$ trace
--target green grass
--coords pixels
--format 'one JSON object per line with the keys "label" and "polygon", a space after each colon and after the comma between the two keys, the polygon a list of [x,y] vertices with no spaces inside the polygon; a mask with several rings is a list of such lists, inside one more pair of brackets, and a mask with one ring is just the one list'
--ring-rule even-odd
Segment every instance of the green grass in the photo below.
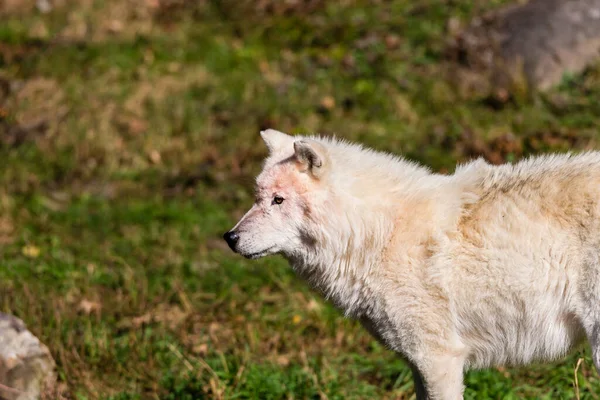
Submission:
{"label": "green grass", "polygon": [[[487,99],[465,94],[449,74],[451,63],[445,56],[447,20],[452,17],[464,20],[506,2],[497,1],[476,7],[466,0],[452,1],[324,2],[285,7],[282,2],[232,2],[169,1],[158,10],[147,4],[100,0],[59,6],[44,16],[25,7],[12,9],[0,28],[0,82],[8,82],[10,93],[0,92],[0,181],[0,311],[17,314],[50,349],[58,364],[61,396],[71,399],[317,399],[411,398],[411,372],[403,362],[310,291],[279,257],[250,262],[230,254],[220,237],[252,203],[252,181],[266,152],[257,131],[268,126],[292,133],[317,132],[336,135],[425,163],[438,171],[451,171],[456,163],[481,155],[494,162],[511,161],[532,153],[596,147],[600,114],[600,69],[594,67],[581,76],[569,76],[552,92],[492,106]],[[467,399],[575,398],[574,373],[578,358],[584,359],[577,372],[581,399],[598,399],[600,383],[585,348],[568,358],[546,366],[473,372],[467,375]],[[41,126],[16,131],[41,119]]]}

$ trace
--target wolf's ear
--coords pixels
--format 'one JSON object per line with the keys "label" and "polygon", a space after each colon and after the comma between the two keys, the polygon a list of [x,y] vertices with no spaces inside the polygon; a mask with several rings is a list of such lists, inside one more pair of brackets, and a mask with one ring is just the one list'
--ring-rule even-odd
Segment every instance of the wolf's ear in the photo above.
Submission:
{"label": "wolf's ear", "polygon": [[293,137],[282,132],[272,129],[268,129],[260,132],[261,136],[269,150],[272,153],[277,150],[283,148],[292,144],[294,140]]}
{"label": "wolf's ear", "polygon": [[322,177],[328,166],[329,160],[327,149],[319,142],[312,140],[305,139],[294,142],[295,157],[302,172],[309,172],[317,179]]}

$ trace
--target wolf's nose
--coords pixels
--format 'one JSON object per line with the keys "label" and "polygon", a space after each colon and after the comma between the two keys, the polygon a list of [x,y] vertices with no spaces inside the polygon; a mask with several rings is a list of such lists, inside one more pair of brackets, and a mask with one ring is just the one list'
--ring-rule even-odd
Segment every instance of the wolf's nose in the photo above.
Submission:
{"label": "wolf's nose", "polygon": [[232,250],[235,251],[235,247],[239,239],[239,235],[236,232],[232,231],[228,231],[230,232],[226,232],[223,236],[224,239]]}

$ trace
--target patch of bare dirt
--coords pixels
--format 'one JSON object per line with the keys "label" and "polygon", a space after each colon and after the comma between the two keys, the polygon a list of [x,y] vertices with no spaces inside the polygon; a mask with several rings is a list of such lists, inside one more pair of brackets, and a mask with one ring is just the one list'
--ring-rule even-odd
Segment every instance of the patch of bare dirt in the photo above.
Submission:
{"label": "patch of bare dirt", "polygon": [[286,15],[306,15],[318,11],[326,5],[326,1],[322,0],[259,0],[255,1],[251,0],[243,0],[239,1],[231,0],[226,0],[221,3],[222,10],[225,12],[229,11],[238,14],[242,14],[251,17],[279,16]]}
{"label": "patch of bare dirt", "polygon": [[91,0],[80,0],[76,6],[69,9],[67,17],[67,24],[58,35],[59,39],[70,41],[85,41],[102,42],[116,37],[125,40],[132,39],[139,35],[150,35],[155,26],[153,18],[159,3],[154,0],[112,0],[100,2]]}
{"label": "patch of bare dirt", "polygon": [[59,109],[64,108],[65,98],[64,92],[56,80],[40,77],[25,81],[21,83],[15,83],[14,97],[8,103],[7,108],[13,110],[15,119],[19,124],[29,124],[43,117],[45,120],[52,120],[56,114],[60,114]]}
{"label": "patch of bare dirt", "polygon": [[12,220],[13,219],[6,215],[2,215],[0,218],[0,246],[10,244],[14,242],[15,236],[14,238],[15,230],[14,225]]}
{"label": "patch of bare dirt", "polygon": [[14,146],[45,134],[51,135],[56,132],[58,123],[65,117],[69,109],[66,103],[64,92],[59,84],[54,80],[40,77],[21,82],[17,81],[11,81],[6,84],[6,96],[4,102],[0,103],[4,118],[0,117],[0,128],[2,132],[2,142],[7,145]]}
{"label": "patch of bare dirt", "polygon": [[168,75],[164,75],[154,78],[151,77],[139,83],[132,93],[127,99],[124,104],[124,110],[138,117],[142,117],[146,112],[146,105],[150,102],[159,104],[166,100],[169,96],[178,96],[184,90],[193,85],[200,85],[208,81],[211,77],[207,70],[199,66],[195,68],[183,71],[179,65],[174,64],[169,67],[174,72]]}
{"label": "patch of bare dirt", "polygon": [[28,14],[32,12],[35,7],[35,0],[3,0],[0,4],[0,16],[12,16],[17,15]]}

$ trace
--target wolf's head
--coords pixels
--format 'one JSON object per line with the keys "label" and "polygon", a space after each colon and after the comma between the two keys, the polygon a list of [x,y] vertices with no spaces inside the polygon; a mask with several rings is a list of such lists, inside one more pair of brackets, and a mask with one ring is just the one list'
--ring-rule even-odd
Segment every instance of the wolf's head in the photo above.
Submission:
{"label": "wolf's head", "polygon": [[263,169],[256,181],[256,200],[253,206],[231,230],[223,235],[232,250],[248,258],[257,258],[267,255],[279,253],[286,255],[292,255],[311,246],[315,240],[313,231],[317,226],[314,210],[318,208],[323,209],[322,205],[329,201],[327,183],[330,160],[326,146],[317,140],[301,137],[293,137],[278,131],[270,129],[260,133],[270,152]]}

